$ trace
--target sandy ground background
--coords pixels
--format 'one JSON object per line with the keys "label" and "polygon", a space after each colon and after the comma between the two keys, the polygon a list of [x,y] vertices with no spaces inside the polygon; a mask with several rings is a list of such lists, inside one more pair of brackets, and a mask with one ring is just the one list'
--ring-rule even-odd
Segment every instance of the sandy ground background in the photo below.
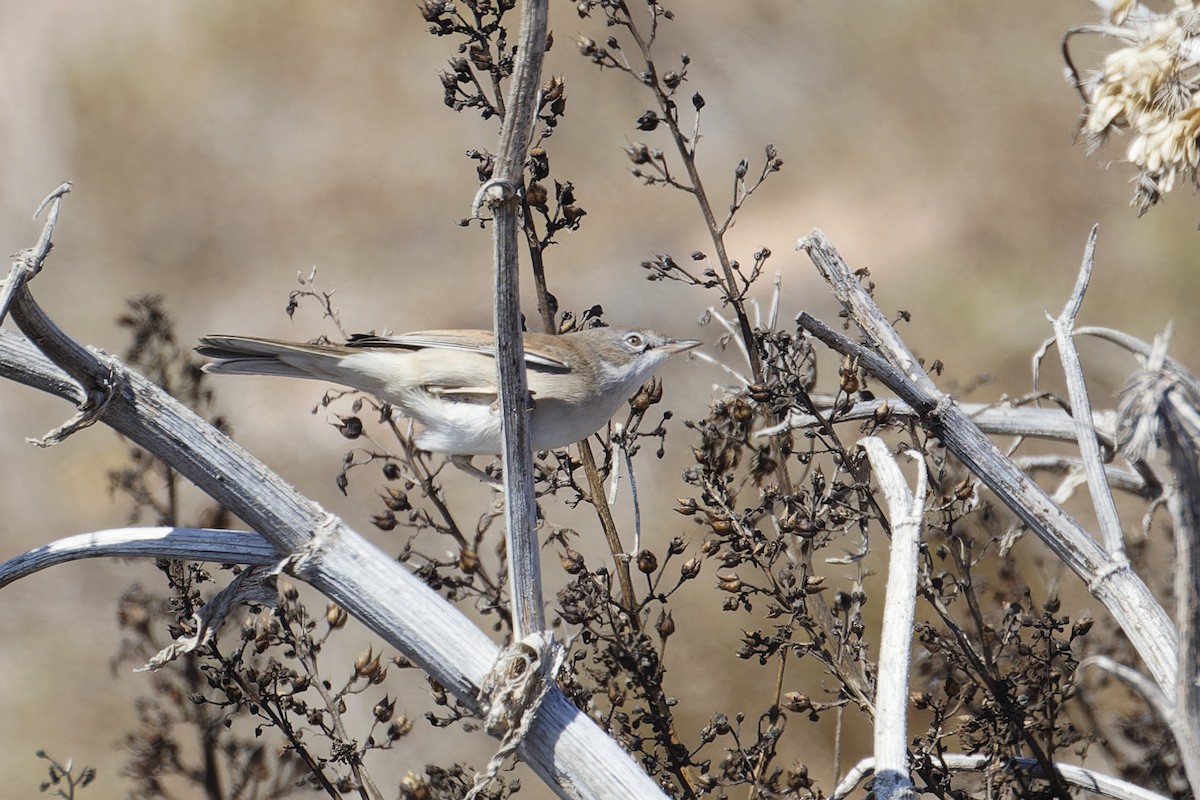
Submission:
{"label": "sandy ground background", "polygon": [[[36,241],[32,209],[60,180],[73,180],[50,266],[33,284],[40,302],[79,340],[116,352],[126,343],[114,320],[133,294],[164,294],[184,342],[213,331],[307,338],[332,331],[312,309],[289,321],[283,310],[296,273],[316,267],[351,330],[487,326],[490,321],[489,233],[457,227],[475,191],[475,171],[463,151],[494,146],[496,125],[444,109],[437,74],[451,54],[449,42],[430,37],[413,3],[204,0],[0,1],[0,246],[9,254]],[[692,0],[666,29],[662,53],[689,52],[692,88],[705,95],[703,166],[718,198],[739,158],[758,164],[764,143],[774,143],[787,164],[756,196],[731,237],[736,258],[770,246],[770,270],[782,273],[784,319],[802,310],[833,320],[836,308],[793,243],[815,226],[823,229],[853,265],[871,268],[882,306],[914,313],[904,335],[919,353],[947,364],[946,387],[995,376],[977,398],[1028,390],[1030,354],[1050,332],[1043,311],[1060,309],[1072,286],[1088,228],[1101,223],[1096,278],[1081,318],[1149,339],[1174,320],[1173,355],[1197,369],[1200,205],[1186,188],[1140,221],[1127,204],[1132,191],[1119,142],[1091,159],[1072,141],[1079,101],[1063,80],[1059,41],[1065,29],[1095,17],[1087,2],[927,3]],[[569,116],[549,145],[556,175],[572,179],[589,217],[553,251],[549,280],[566,308],[603,304],[613,322],[649,323],[680,336],[716,336],[694,323],[712,298],[674,284],[646,284],[638,263],[653,253],[686,254],[709,247],[694,206],[680,193],[643,188],[629,175],[622,147],[637,137],[666,146],[633,127],[649,100],[630,79],[593,70],[572,47],[573,36],[606,33],[554,0],[548,71],[567,77]],[[63,567],[4,589],[0,601],[0,795],[33,796],[44,771],[35,749],[96,766],[101,778],[84,797],[125,797],[120,744],[145,677],[109,667],[117,645],[115,602],[128,583],[158,580],[144,565],[103,561]],[[106,492],[105,471],[121,463],[125,449],[112,433],[97,426],[46,452],[24,443],[70,416],[70,408],[22,387],[0,384],[0,557],[62,536],[124,524],[129,508]],[[261,379],[222,385],[221,404],[242,444],[362,531],[375,509],[367,486],[342,499],[332,481],[346,442],[310,411],[322,388]],[[701,592],[680,622],[679,646],[710,657],[679,659],[670,681],[682,698],[695,698],[692,734],[712,710],[734,711],[754,688],[737,677],[738,620],[721,620],[718,597]],[[445,739],[419,724],[409,748],[377,763],[382,786],[429,760],[485,759],[490,746],[481,736]],[[681,417],[702,417],[714,370],[681,362],[666,369],[667,401]],[[1105,407],[1133,364],[1112,349],[1082,345],[1097,404]],[[827,728],[816,729],[796,753],[832,789]],[[680,494],[676,468],[647,476],[643,503]],[[688,530],[674,515],[653,517],[648,534],[658,540]],[[669,464],[682,464],[689,442],[682,428],[673,434]],[[409,681],[412,714],[424,707],[419,681]],[[355,653],[370,637],[351,631],[342,646]],[[1096,41],[1080,47],[1082,64],[1105,49]],[[851,737],[843,763],[864,752]],[[544,794],[530,777],[528,797]]]}

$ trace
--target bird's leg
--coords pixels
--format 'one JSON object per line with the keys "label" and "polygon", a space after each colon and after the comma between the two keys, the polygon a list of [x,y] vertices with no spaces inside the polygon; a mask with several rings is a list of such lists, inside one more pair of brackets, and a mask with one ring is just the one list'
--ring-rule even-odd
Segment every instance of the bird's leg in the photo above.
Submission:
{"label": "bird's leg", "polygon": [[467,474],[503,493],[504,487],[500,480],[484,471],[474,466],[471,462],[472,456],[459,454],[449,456],[450,462],[456,467]]}
{"label": "bird's leg", "polygon": [[[506,492],[503,483],[496,477],[474,466],[471,462],[472,456],[459,454],[449,456],[449,462],[465,473],[490,486],[502,495]],[[545,518],[540,502],[536,502],[536,516],[539,521]]]}

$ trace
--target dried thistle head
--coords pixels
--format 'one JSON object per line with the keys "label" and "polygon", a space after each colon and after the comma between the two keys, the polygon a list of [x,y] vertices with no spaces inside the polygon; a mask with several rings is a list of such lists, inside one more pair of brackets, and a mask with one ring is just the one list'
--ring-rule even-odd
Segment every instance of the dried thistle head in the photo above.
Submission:
{"label": "dried thistle head", "polygon": [[1085,79],[1075,78],[1085,103],[1082,131],[1092,151],[1105,142],[1113,132],[1131,135],[1125,158],[1139,168],[1133,203],[1142,214],[1173,188],[1181,175],[1195,182],[1200,161],[1200,98],[1196,94],[1200,48],[1200,4],[1194,0],[1177,0],[1171,10],[1159,14],[1128,0],[1112,4],[1105,26],[1085,29],[1117,39],[1124,45],[1107,56],[1101,67]]}

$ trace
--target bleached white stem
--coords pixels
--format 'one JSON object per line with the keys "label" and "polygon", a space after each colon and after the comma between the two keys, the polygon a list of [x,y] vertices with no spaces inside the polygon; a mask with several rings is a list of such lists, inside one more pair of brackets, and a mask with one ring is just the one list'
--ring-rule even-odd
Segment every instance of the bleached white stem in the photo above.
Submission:
{"label": "bleached white stem", "polygon": [[895,800],[912,795],[913,785],[908,772],[907,745],[907,713],[909,674],[914,623],[919,550],[925,501],[928,488],[927,473],[919,454],[911,453],[919,465],[916,491],[911,493],[894,457],[878,437],[869,437],[859,441],[870,461],[873,472],[886,500],[891,523],[892,534],[878,667],[874,744],[876,772],[874,795],[879,800]]}

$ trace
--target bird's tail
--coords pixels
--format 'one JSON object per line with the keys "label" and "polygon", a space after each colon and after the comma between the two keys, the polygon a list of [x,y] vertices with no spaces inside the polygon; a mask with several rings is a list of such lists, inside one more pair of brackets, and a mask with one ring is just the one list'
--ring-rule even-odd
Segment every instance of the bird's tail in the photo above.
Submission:
{"label": "bird's tail", "polygon": [[338,345],[304,344],[254,337],[227,335],[202,336],[196,351],[201,355],[213,360],[202,366],[204,372],[218,374],[263,375],[319,379],[344,382],[345,378],[341,365],[348,354],[345,347]]}

